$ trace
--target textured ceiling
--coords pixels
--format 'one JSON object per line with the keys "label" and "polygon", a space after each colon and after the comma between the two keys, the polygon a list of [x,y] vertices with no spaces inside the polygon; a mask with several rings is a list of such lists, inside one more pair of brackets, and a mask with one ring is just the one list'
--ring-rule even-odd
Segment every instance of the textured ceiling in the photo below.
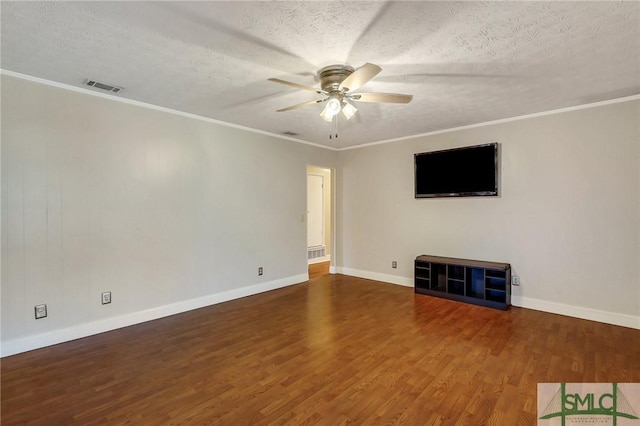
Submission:
{"label": "textured ceiling", "polygon": [[[266,2],[1,2],[1,65],[3,69],[79,87],[88,78],[124,87],[119,96],[277,134],[294,131],[300,140],[340,148],[638,94],[640,90],[640,2]],[[278,114],[277,109],[318,98],[316,94],[267,81],[269,76],[317,86],[317,69],[330,64],[348,64],[356,68],[367,62],[381,66],[383,71],[360,91],[405,93],[415,95],[412,104],[357,103],[359,111],[352,120],[339,119],[339,139],[328,139],[330,125],[320,118],[321,104]]]}

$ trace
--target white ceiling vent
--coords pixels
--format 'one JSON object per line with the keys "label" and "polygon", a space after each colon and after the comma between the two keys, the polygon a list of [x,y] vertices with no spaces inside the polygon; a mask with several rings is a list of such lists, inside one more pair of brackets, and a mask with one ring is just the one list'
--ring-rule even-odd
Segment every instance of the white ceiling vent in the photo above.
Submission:
{"label": "white ceiling vent", "polygon": [[116,86],[92,80],[87,80],[83,83],[88,86],[104,90],[110,92],[114,93],[118,93],[120,91],[124,89],[121,87]]}

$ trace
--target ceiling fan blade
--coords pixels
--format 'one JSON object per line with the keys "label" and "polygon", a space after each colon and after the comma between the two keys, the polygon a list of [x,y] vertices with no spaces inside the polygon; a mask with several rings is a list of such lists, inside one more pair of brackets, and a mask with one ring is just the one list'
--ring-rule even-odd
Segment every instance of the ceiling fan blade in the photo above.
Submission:
{"label": "ceiling fan blade", "polygon": [[317,99],[319,100],[314,100],[305,102],[281,109],[277,110],[277,112],[283,112],[292,110],[300,108],[306,106],[315,104],[320,103],[324,101],[324,99]]}
{"label": "ceiling fan blade", "polygon": [[356,90],[365,84],[374,77],[382,70],[379,66],[369,63],[365,63],[364,65],[356,70],[352,73],[340,84],[339,89],[342,90],[352,91]]}
{"label": "ceiling fan blade", "polygon": [[389,93],[356,93],[348,97],[354,101],[365,102],[394,103],[409,103],[413,99],[412,95]]}
{"label": "ceiling fan blade", "polygon": [[300,89],[314,92],[318,94],[327,94],[326,92],[321,89],[303,85],[296,83],[276,78],[270,78],[267,80],[281,84],[286,85]]}

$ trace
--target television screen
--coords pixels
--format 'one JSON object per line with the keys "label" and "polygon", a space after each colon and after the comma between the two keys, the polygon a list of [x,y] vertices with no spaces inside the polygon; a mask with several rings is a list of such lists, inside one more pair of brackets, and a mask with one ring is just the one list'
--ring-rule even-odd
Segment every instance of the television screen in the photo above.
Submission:
{"label": "television screen", "polygon": [[498,143],[487,144],[446,150],[415,154],[415,198],[482,196],[498,196]]}

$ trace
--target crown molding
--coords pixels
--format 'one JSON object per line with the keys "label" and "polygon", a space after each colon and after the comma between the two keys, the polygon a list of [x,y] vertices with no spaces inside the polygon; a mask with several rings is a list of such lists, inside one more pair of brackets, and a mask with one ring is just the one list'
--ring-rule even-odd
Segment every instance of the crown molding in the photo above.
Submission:
{"label": "crown molding", "polygon": [[279,134],[264,131],[248,127],[206,117],[182,111],[124,98],[114,95],[104,93],[100,93],[87,88],[74,86],[24,74],[0,68],[0,75],[4,75],[41,84],[75,92],[98,97],[127,104],[180,116],[245,131],[268,136],[312,146],[319,148],[336,151],[336,148],[326,146]]}
{"label": "crown molding", "polygon": [[349,147],[337,148],[323,145],[279,134],[264,131],[177,110],[103,93],[99,93],[89,89],[61,83],[0,68],[0,75],[4,75],[76,92],[99,97],[140,107],[154,110],[198,120],[214,124],[237,129],[299,143],[332,151],[343,151],[364,148],[378,145],[404,141],[424,137],[470,129],[557,114],[602,106],[636,100],[640,100],[640,94],[619,98],[551,110],[468,125],[433,131],[420,134],[384,140]]}
{"label": "crown molding", "polygon": [[337,151],[343,151],[402,141],[441,134],[476,128],[505,123],[550,115],[558,114],[585,109],[637,100],[640,100],[640,94],[625,97],[562,108],[546,111],[490,121],[440,130],[409,136],[373,142],[350,147],[339,148]]}

